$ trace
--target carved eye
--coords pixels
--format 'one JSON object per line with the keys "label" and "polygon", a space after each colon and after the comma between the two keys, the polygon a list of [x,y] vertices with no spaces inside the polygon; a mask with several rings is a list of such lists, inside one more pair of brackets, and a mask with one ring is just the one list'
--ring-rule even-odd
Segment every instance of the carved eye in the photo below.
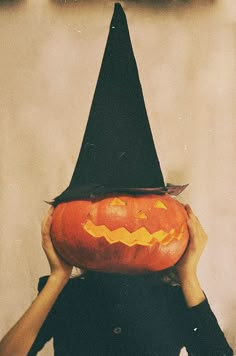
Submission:
{"label": "carved eye", "polygon": [[135,218],[142,219],[147,219],[147,215],[142,211],[141,210],[137,212],[134,216]]}
{"label": "carved eye", "polygon": [[159,200],[157,200],[154,205],[154,208],[163,209],[167,209],[167,207]]}
{"label": "carved eye", "polygon": [[119,198],[117,198],[117,197],[113,199],[110,204],[112,206],[123,206],[127,205],[127,203]]}

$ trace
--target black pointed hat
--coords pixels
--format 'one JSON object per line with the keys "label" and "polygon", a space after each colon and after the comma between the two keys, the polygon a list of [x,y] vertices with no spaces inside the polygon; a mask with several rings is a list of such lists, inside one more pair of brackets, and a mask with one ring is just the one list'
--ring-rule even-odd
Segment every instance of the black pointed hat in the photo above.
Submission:
{"label": "black pointed hat", "polygon": [[129,33],[126,17],[120,4],[116,2],[110,26],[110,30],[91,108],[79,156],[69,187],[60,195],[56,197],[53,204],[73,200],[97,198],[118,193],[127,194],[162,194],[166,192],[176,196],[188,185],[178,186],[169,184],[165,185],[160,165],[155,148],[150,128],[137,68]]}

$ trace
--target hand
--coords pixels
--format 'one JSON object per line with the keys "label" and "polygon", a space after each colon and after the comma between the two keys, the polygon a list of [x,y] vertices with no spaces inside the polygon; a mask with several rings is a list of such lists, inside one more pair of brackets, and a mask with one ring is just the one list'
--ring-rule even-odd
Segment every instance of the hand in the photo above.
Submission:
{"label": "hand", "polygon": [[41,226],[42,242],[42,246],[43,248],[49,263],[51,270],[51,275],[57,275],[64,278],[69,278],[73,267],[72,266],[68,264],[59,257],[54,248],[52,242],[50,234],[50,230],[52,221],[52,217],[54,209],[52,206],[48,211],[44,218],[43,218]]}
{"label": "hand", "polygon": [[176,265],[176,268],[180,279],[188,277],[195,276],[197,272],[197,268],[199,261],[207,242],[208,238],[197,217],[193,212],[190,206],[188,204],[184,206],[187,213],[188,217],[187,223],[189,232],[189,243],[186,250],[184,254],[181,258]]}

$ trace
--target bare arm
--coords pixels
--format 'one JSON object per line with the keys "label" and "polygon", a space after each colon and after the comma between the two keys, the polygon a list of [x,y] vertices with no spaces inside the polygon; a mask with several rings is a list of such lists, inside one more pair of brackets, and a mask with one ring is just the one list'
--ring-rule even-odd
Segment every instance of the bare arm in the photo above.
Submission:
{"label": "bare arm", "polygon": [[188,215],[188,221],[187,221],[189,232],[190,238],[188,247],[183,256],[177,264],[176,266],[180,281],[182,289],[186,302],[186,304],[190,307],[196,306],[205,300],[205,296],[200,285],[197,275],[197,268],[199,261],[207,242],[207,236],[200,223],[198,219],[194,213],[189,205],[185,205],[185,208]]}
{"label": "bare arm", "polygon": [[53,208],[50,208],[42,223],[42,245],[49,262],[51,270],[50,276],[44,288],[21,318],[18,321],[9,331],[5,336],[0,343],[0,356],[25,356],[29,351],[38,333],[48,314],[55,302],[58,296],[66,284],[71,274],[72,266],[70,266],[61,260],[57,255],[53,247],[50,236],[50,230],[52,218]]}

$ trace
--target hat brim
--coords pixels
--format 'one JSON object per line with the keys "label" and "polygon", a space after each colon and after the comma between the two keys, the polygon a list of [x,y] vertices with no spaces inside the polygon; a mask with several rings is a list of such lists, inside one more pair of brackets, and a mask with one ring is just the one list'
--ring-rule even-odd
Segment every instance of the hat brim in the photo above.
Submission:
{"label": "hat brim", "polygon": [[78,187],[78,192],[76,187],[69,187],[59,196],[55,198],[51,204],[56,205],[60,203],[72,201],[77,200],[95,200],[104,198],[108,196],[113,196],[118,194],[129,195],[147,195],[154,194],[159,195],[168,194],[174,197],[179,195],[181,193],[187,188],[189,184],[181,185],[175,185],[168,182],[165,187],[141,188],[133,188],[121,187],[117,188],[113,187],[109,187],[102,185],[92,183],[82,187]]}

